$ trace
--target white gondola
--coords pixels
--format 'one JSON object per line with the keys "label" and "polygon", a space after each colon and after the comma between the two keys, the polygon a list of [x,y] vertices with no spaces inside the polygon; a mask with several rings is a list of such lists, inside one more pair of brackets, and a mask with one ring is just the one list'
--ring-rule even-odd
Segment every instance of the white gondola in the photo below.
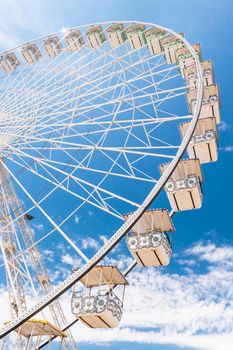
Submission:
{"label": "white gondola", "polygon": [[125,30],[127,37],[129,40],[132,50],[140,49],[141,48],[145,45],[146,45],[146,40],[144,30],[145,32],[145,26],[142,24],[136,24],[129,27]]}
{"label": "white gondola", "polygon": [[[166,209],[153,209],[151,210],[147,210],[143,215],[132,228],[130,233],[127,238],[127,245],[129,250],[139,266],[167,266],[170,261],[172,253],[170,239],[166,236],[165,232],[173,232],[174,228],[173,224]],[[124,219],[127,220],[133,214],[131,213],[124,216]]]}
{"label": "white gondola", "polygon": [[[204,89],[202,103],[200,114],[199,118],[206,118],[215,117],[216,119],[217,124],[220,123],[220,98],[219,89],[217,84],[214,84],[209,86],[205,86]],[[193,90],[188,90],[187,93],[187,99],[190,113],[193,114],[196,107],[197,95],[197,90],[195,89]]]}
{"label": "white gondola", "polygon": [[[188,86],[189,86],[189,89],[195,89],[197,88],[198,80],[196,66],[195,64],[192,65],[184,68],[184,77]],[[214,85],[214,79],[213,66],[211,61],[209,60],[202,62],[201,64],[203,75],[203,80],[204,86]]]}
{"label": "white gondola", "polygon": [[[181,72],[183,79],[184,77],[184,69],[195,64],[195,60],[194,57],[187,47],[182,47],[175,51],[176,61],[177,65],[179,65]],[[199,58],[200,61],[202,61],[202,56],[200,44],[193,44],[192,47]]]}
{"label": "white gondola", "polygon": [[123,44],[127,39],[127,37],[125,33],[123,24],[113,24],[115,25],[111,25],[107,30],[108,39],[112,48],[116,48]]}
{"label": "white gondola", "polygon": [[65,40],[67,44],[69,49],[71,52],[75,52],[79,50],[83,46],[84,42],[83,38],[82,38],[80,30],[73,30],[69,32],[68,32],[65,37]]}
{"label": "white gondola", "polygon": [[[71,305],[72,313],[85,324],[91,328],[113,328],[118,326],[122,316],[124,294],[125,286],[129,284],[117,267],[111,266],[96,266],[81,279],[81,281],[85,287],[86,290],[79,292],[75,289],[72,296]],[[112,293],[115,286],[123,286],[122,296],[121,300],[116,294]]]}
{"label": "white gondola", "polygon": [[90,45],[93,49],[97,49],[98,48],[104,43],[106,39],[104,34],[103,32],[103,28],[100,26],[94,26],[96,27],[91,27],[86,33],[86,35],[88,39]]}
{"label": "white gondola", "polygon": [[160,41],[160,39],[164,37],[166,35],[166,31],[160,29],[154,28],[153,28],[146,31],[145,32],[145,36],[149,50],[152,55],[161,53],[162,51],[162,47]]}
{"label": "white gondola", "polygon": [[[185,46],[185,45],[182,40],[173,35],[168,35],[163,38],[160,41],[162,48],[165,54],[166,60],[168,64],[176,63],[176,58],[175,54],[176,50]],[[180,33],[181,36],[183,36],[183,33]]]}
{"label": "white gondola", "polygon": [[[203,178],[199,159],[189,159],[187,160],[180,160],[180,161],[169,180],[167,182],[165,186],[166,193],[171,206],[174,211],[181,211],[186,210],[197,209],[202,206],[202,192],[201,183],[203,182]],[[169,165],[169,162],[160,166],[160,172],[163,174]]]}
{"label": "white gondola", "polygon": [[[190,158],[198,158],[201,164],[206,163],[217,161],[218,157],[218,152],[217,131],[216,122],[215,118],[207,118],[203,119],[200,119],[198,122],[190,142],[187,149],[188,154]],[[187,122],[179,125],[182,138],[184,137],[191,122]]]}
{"label": "white gondola", "polygon": [[41,54],[39,50],[39,49],[36,44],[30,44],[23,48],[22,53],[23,56],[27,63],[30,64],[34,63],[40,59],[42,55]]}
{"label": "white gondola", "polygon": [[60,54],[62,50],[62,46],[60,40],[58,36],[50,36],[52,37],[48,37],[44,42],[44,47],[47,53],[50,57],[55,57]]}
{"label": "white gondola", "polygon": [[6,73],[10,73],[10,72],[14,71],[15,68],[20,65],[20,63],[14,52],[11,52],[6,54],[0,58],[0,66]]}

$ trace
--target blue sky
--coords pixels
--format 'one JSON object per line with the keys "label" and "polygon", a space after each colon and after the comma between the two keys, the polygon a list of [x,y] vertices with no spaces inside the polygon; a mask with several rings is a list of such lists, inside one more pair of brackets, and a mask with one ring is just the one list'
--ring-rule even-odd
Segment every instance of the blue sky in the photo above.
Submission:
{"label": "blue sky", "polygon": [[[181,348],[188,350],[192,348],[200,349],[215,350],[221,346],[224,350],[230,348],[230,344],[233,340],[233,297],[233,276],[232,271],[233,261],[232,214],[231,199],[233,195],[232,179],[233,159],[233,124],[230,113],[233,109],[232,88],[231,84],[233,77],[232,64],[233,54],[231,45],[233,32],[232,20],[233,12],[233,3],[229,0],[192,0],[188,1],[182,0],[136,0],[116,1],[108,0],[62,1],[42,1],[2,0],[0,4],[0,46],[2,50],[44,34],[75,26],[103,21],[126,20],[146,21],[163,25],[178,32],[184,32],[186,37],[191,43],[200,42],[204,59],[213,59],[216,82],[220,85],[222,122],[219,129],[219,161],[212,165],[203,165],[205,182],[204,187],[204,202],[201,210],[183,213],[174,217],[176,233],[173,239],[174,257],[170,266],[159,271],[149,270],[144,273],[137,270],[130,276],[129,300],[120,330],[112,332],[94,331],[94,335],[79,325],[74,331],[80,350],[111,348],[123,350],[138,349],[173,350]],[[102,227],[98,219],[89,207],[87,214],[74,217],[74,223],[80,233],[80,244],[89,257],[97,250],[102,239],[86,241],[86,234],[90,221],[100,237]],[[64,277],[76,262],[72,254],[60,245],[60,249],[64,266]],[[54,257],[49,249],[46,253],[48,267],[52,269]],[[137,303],[145,303],[143,298],[147,298],[148,311],[137,309]],[[87,343],[92,339],[98,339],[99,345]],[[35,224],[34,229],[38,232],[43,228]],[[117,253],[124,254],[124,247]],[[53,245],[53,238],[49,243]]]}

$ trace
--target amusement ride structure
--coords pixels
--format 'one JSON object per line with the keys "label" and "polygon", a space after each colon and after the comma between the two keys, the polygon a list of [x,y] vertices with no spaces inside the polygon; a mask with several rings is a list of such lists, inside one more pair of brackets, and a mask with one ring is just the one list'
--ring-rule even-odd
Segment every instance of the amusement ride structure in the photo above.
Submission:
{"label": "amusement ride structure", "polygon": [[[171,236],[175,229],[171,218],[177,212],[201,208],[203,198],[203,181],[202,164],[217,161],[218,155],[217,125],[220,121],[220,99],[218,87],[215,83],[212,62],[202,60],[200,44],[190,45],[183,34],[151,23],[135,22],[108,22],[68,29],[39,38],[2,53],[0,57],[0,212],[0,233],[1,267],[2,293],[8,301],[10,313],[1,328],[1,349],[36,349],[49,348],[54,344],[60,349],[77,349],[71,330],[72,325],[79,321],[92,328],[112,328],[118,326],[122,316],[124,300],[127,296],[127,276],[136,265],[143,267],[168,265],[172,256]],[[133,258],[125,271],[121,271],[113,262],[113,248],[118,245]],[[83,233],[74,232],[74,218],[85,217],[92,229]],[[87,244],[95,240],[99,250],[90,258],[86,257],[81,243],[86,239]],[[63,270],[64,256],[69,254],[75,264],[68,275]],[[95,216],[103,227],[104,237],[93,231]],[[63,300],[71,300],[70,312],[63,310]]]}

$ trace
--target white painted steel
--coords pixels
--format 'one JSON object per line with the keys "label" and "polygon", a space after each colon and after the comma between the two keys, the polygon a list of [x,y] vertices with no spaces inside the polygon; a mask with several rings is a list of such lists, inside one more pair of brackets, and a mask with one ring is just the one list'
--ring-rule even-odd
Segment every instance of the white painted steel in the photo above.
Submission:
{"label": "white painted steel", "polygon": [[[88,262],[63,282],[57,287],[45,296],[36,304],[31,308],[9,324],[2,328],[0,333],[2,338],[3,337],[8,334],[45,307],[55,300],[79,280],[99,262],[105,257],[108,253],[126,234],[135,224],[163,188],[166,182],[170,177],[177,165],[188,145],[198,120],[201,107],[203,93],[201,68],[199,60],[188,41],[178,34],[166,28],[159,26],[157,27],[174,35],[181,40],[187,46],[194,57],[197,70],[198,80],[198,88],[196,109],[195,110],[187,132],[183,139],[182,143],[178,148],[176,155],[172,160],[169,166],[157,182],[147,197],[130,218],[127,222],[123,224],[120,228],[104,245]],[[154,25],[151,23],[145,23],[139,22],[145,25]],[[89,26],[83,26],[75,29],[87,28]],[[128,25],[130,23],[125,21],[126,22],[118,22]],[[17,182],[17,180],[13,173],[11,174]],[[101,24],[111,24],[107,22]],[[38,202],[34,205],[38,207]],[[21,185],[19,180],[17,184]],[[24,190],[23,185],[21,190]],[[55,36],[58,33],[54,33]],[[128,100],[130,101],[130,96]]]}

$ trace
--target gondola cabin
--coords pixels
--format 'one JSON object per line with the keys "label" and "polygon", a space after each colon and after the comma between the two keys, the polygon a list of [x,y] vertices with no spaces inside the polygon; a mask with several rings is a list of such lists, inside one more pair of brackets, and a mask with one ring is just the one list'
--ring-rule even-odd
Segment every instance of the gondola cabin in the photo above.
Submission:
{"label": "gondola cabin", "polygon": [[[174,228],[173,224],[166,209],[153,209],[151,210],[147,210],[132,228],[130,233],[127,237],[127,245],[129,250],[139,266],[143,267],[148,266],[167,266],[169,263],[171,258],[172,252],[170,239],[168,237],[167,232],[173,232]],[[132,214],[131,213],[124,216],[124,219],[127,221]]]}
{"label": "gondola cabin", "polygon": [[96,49],[100,47],[105,41],[106,40],[105,36],[103,32],[103,28],[100,26],[94,26],[96,27],[91,27],[86,33],[86,35],[88,39],[89,43],[91,47],[91,48]]}
{"label": "gondola cabin", "polygon": [[0,58],[0,67],[7,73],[9,73],[15,70],[16,67],[20,65],[20,63],[14,52],[11,52],[6,54]]}
{"label": "gondola cabin", "polygon": [[[183,78],[184,78],[184,69],[195,64],[195,59],[193,55],[188,48],[187,46],[180,48],[179,49],[175,51],[176,61],[177,64],[180,68],[181,73]],[[200,44],[193,44],[192,47],[199,58],[200,62],[202,59],[202,57]]]}
{"label": "gondola cabin", "polygon": [[73,30],[69,32],[68,32],[65,37],[65,40],[67,44],[69,49],[71,52],[75,52],[79,50],[84,45],[84,41],[82,37],[81,32],[78,30]]}
{"label": "gondola cabin", "polygon": [[[80,291],[76,290],[77,286],[75,286],[72,297],[71,306],[72,312],[78,319],[91,328],[112,328],[117,327],[121,319],[123,306],[124,294],[125,287],[128,283],[116,266],[96,266],[81,279],[84,286],[84,289]],[[121,286],[121,299],[113,292],[114,286]]]}
{"label": "gondola cabin", "polygon": [[[217,84],[214,84],[209,86],[205,86],[204,89],[202,103],[200,114],[199,118],[209,118],[213,117],[216,118],[216,124],[220,123],[220,98],[219,89]],[[193,114],[196,108],[197,102],[197,90],[188,90],[187,93],[187,99],[190,113]]]}
{"label": "gondola cabin", "polygon": [[[217,161],[218,157],[218,148],[217,131],[216,122],[215,118],[207,118],[203,119],[199,119],[199,120],[195,129],[192,137],[188,146],[187,151],[190,158],[198,158],[201,164]],[[183,139],[190,125],[190,121],[179,125],[182,138]]]}
{"label": "gondola cabin", "polygon": [[[169,201],[173,211],[177,212],[178,211],[197,209],[202,206],[202,192],[201,183],[203,182],[203,178],[199,159],[188,159],[186,160],[180,160],[177,166],[165,186],[165,190]],[[160,166],[160,171],[162,175],[170,164],[171,163],[167,163]]]}
{"label": "gondola cabin", "polygon": [[[184,77],[188,87],[189,85],[189,89],[195,89],[197,88],[198,80],[196,65],[194,63],[193,65],[185,67],[184,68]],[[204,86],[209,86],[214,84],[214,79],[213,66],[211,60],[206,60],[208,61],[201,62],[202,72],[203,82]]]}
{"label": "gondola cabin", "polygon": [[127,37],[125,33],[123,24],[113,24],[115,25],[111,25],[107,30],[108,39],[112,48],[114,49],[118,47],[124,43],[127,39]]}
{"label": "gondola cabin", "polygon": [[61,52],[62,50],[62,46],[60,40],[58,36],[52,36],[45,39],[44,44],[45,51],[46,51],[49,57],[54,57],[58,56]]}
{"label": "gondola cabin", "polygon": [[[160,40],[160,43],[165,54],[165,57],[168,65],[169,64],[176,63],[176,58],[175,54],[176,50],[185,46],[185,45],[182,40],[177,37],[173,35],[168,35],[166,36]],[[180,33],[181,36],[183,36],[183,33]]]}
{"label": "gondola cabin", "polygon": [[146,46],[146,40],[144,32],[145,30],[145,26],[142,24],[136,24],[129,27],[125,30],[125,32],[130,43],[131,48],[132,50],[136,50],[142,48],[145,44]]}
{"label": "gondola cabin", "polygon": [[[23,323],[20,327],[16,328],[15,331],[17,338],[17,342],[24,345],[23,349],[27,350],[32,349],[39,349],[42,344],[46,343],[48,349],[52,349],[51,341],[55,337],[57,338],[60,350],[64,340],[67,336],[61,329],[49,322],[44,320],[33,319],[29,319]],[[20,337],[24,337],[25,341],[20,340]]]}
{"label": "gondola cabin", "polygon": [[145,32],[145,37],[147,42],[148,48],[151,54],[154,55],[158,54],[162,52],[162,47],[160,41],[160,39],[164,37],[166,35],[166,31],[157,28],[153,28],[146,31]]}
{"label": "gondola cabin", "polygon": [[38,61],[42,56],[40,51],[36,44],[30,44],[23,48],[22,53],[22,54],[24,58],[28,64],[32,64]]}

